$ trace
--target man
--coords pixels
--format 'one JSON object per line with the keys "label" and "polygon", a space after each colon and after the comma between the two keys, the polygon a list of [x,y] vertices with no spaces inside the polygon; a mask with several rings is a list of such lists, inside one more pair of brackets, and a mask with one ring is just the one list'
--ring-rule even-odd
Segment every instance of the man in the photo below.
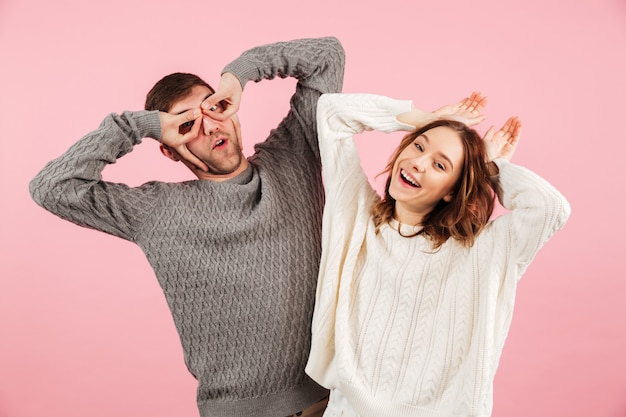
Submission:
{"label": "man", "polygon": [[[340,92],[343,79],[344,56],[342,47],[334,37],[277,43],[253,48],[225,67],[217,92],[199,78],[189,74],[173,74],[160,80],[147,95],[146,110],[109,115],[97,130],[86,135],[59,158],[49,163],[30,183],[31,197],[45,209],[79,225],[103,231],[136,243],[143,249],[162,287],[182,343],[187,367],[198,381],[198,405],[201,416],[286,416],[301,412],[322,414],[327,392],[303,373],[310,346],[310,327],[320,255],[323,192],[316,126],[316,103],[322,93]],[[255,146],[255,153],[247,160],[241,152],[241,134],[235,113],[246,82],[277,77],[294,76],[298,81],[289,113],[267,139]],[[163,154],[172,159],[182,161],[199,179],[180,183],[150,182],[136,188],[101,180],[103,167],[132,150],[145,136],[160,140]]]}

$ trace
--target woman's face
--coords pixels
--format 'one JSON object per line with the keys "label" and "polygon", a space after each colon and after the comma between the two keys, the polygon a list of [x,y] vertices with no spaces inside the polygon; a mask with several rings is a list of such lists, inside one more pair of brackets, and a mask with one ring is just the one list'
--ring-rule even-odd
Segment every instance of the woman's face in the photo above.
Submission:
{"label": "woman's face", "polygon": [[443,126],[438,126],[427,131],[418,137],[401,152],[392,169],[389,193],[396,201],[394,217],[401,222],[407,224],[419,224],[422,220],[442,199],[447,202],[451,201],[455,185],[460,176],[463,163],[463,146],[459,134],[451,128]]}

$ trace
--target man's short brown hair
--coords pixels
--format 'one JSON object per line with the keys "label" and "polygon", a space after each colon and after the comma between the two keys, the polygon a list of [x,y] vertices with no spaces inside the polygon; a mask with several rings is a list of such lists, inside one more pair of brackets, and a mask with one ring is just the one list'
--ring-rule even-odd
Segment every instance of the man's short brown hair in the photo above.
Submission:
{"label": "man's short brown hair", "polygon": [[156,83],[148,93],[146,97],[145,106],[145,110],[157,110],[167,112],[172,107],[173,103],[185,97],[190,94],[193,87],[197,85],[207,87],[213,93],[216,91],[207,83],[199,77],[193,74],[185,73],[174,73],[164,77]]}

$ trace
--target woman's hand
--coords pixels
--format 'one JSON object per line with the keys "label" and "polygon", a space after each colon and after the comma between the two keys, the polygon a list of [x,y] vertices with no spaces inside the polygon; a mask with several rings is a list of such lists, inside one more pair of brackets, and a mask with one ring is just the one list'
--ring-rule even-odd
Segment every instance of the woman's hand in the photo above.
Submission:
{"label": "woman's hand", "polygon": [[475,125],[483,121],[486,117],[482,112],[487,103],[487,97],[478,92],[473,92],[470,96],[465,98],[454,104],[444,106],[433,112],[439,118],[456,120],[470,126]]}
{"label": "woman's hand", "polygon": [[519,140],[521,132],[521,122],[517,116],[515,116],[508,119],[503,126],[497,132],[492,125],[483,137],[487,153],[487,160],[492,161],[497,158],[501,158],[511,160]]}

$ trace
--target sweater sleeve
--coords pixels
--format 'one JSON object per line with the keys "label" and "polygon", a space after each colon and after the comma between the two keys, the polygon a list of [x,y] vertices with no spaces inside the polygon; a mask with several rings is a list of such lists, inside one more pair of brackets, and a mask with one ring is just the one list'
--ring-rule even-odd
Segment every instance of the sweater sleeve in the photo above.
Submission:
{"label": "sweater sleeve", "polygon": [[395,100],[387,97],[370,94],[325,94],[319,99],[317,120],[318,126],[320,147],[327,194],[335,193],[333,186],[355,175],[360,176],[362,181],[365,175],[360,165],[357,151],[353,139],[353,135],[366,131],[376,130],[386,133],[402,130],[407,131],[415,130],[413,126],[404,124],[397,121],[396,116],[411,109],[411,101],[405,100]]}
{"label": "sweater sleeve", "polygon": [[279,42],[253,48],[245,52],[238,58],[226,66],[223,71],[233,73],[244,87],[248,81],[259,82],[266,79],[293,77],[298,79],[296,90],[290,101],[291,110],[279,126],[277,131],[288,130],[286,135],[275,135],[271,137],[288,140],[282,145],[295,148],[306,146],[313,150],[315,155],[319,155],[316,127],[316,104],[320,94],[341,92],[345,62],[344,51],[339,41],[332,37],[325,37]]}
{"label": "sweater sleeve", "polygon": [[564,196],[545,180],[524,167],[518,166],[506,160],[498,159],[494,161],[500,170],[499,179],[502,192],[498,196],[501,205],[511,212],[497,218],[494,222],[495,229],[505,228],[509,247],[517,267],[517,278],[519,279],[542,246],[559,230],[563,227],[569,217],[571,210],[569,203]]}
{"label": "sweater sleeve", "polygon": [[334,327],[338,296],[341,286],[353,276],[353,269],[370,220],[370,209],[378,198],[360,164],[358,152],[353,140],[355,134],[368,130],[377,130],[388,133],[399,130],[411,131],[415,128],[396,121],[397,114],[410,110],[412,102],[395,100],[386,97],[366,94],[325,94],[318,100],[318,123],[320,147],[326,194],[326,203],[323,215],[322,236],[322,253],[312,328],[313,335],[310,356],[306,371],[315,381],[328,388],[336,386],[333,363],[334,357]]}
{"label": "sweater sleeve", "polygon": [[58,216],[81,226],[103,231],[128,240],[132,240],[138,223],[146,216],[145,210],[150,201],[150,195],[122,184],[106,182],[102,180],[102,172],[106,165],[113,163],[119,158],[128,153],[145,137],[160,138],[161,132],[160,121],[157,111],[140,111],[111,114],[105,118],[98,129],[88,134],[72,146],[62,155],[49,163],[31,180],[29,187],[31,195],[35,202],[47,210]]}

